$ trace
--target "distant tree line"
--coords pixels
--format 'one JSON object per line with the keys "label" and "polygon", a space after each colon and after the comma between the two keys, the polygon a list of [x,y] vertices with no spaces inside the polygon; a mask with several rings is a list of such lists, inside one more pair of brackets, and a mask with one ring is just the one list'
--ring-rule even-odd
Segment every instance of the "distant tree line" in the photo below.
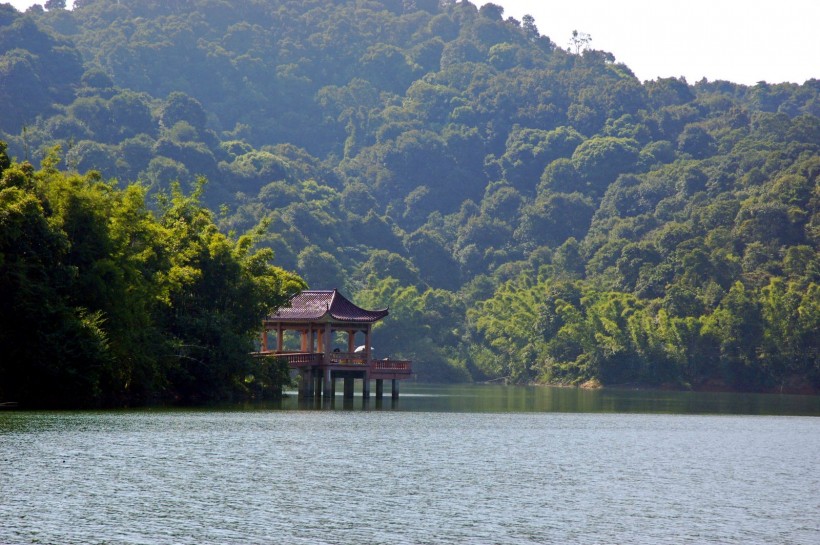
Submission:
{"label": "distant tree line", "polygon": [[[82,0],[68,11],[57,2],[22,13],[0,5],[0,130],[19,169],[29,160],[40,174],[68,180],[99,176],[93,184],[141,192],[143,199],[165,194],[166,203],[196,195],[216,234],[256,230],[259,247],[271,249],[280,268],[295,271],[314,288],[339,288],[363,306],[390,306],[392,316],[377,327],[380,351],[413,359],[421,380],[507,380],[511,382],[628,383],[770,391],[818,391],[820,385],[819,259],[820,82],[745,85],[666,78],[642,82],[611,53],[593,49],[581,32],[567,50],[540,33],[532,17],[510,18],[499,5],[447,0],[366,0],[351,2],[316,0]],[[76,320],[93,322],[96,307],[81,300],[68,306],[91,310]],[[55,145],[62,146],[61,173],[47,157]]]}

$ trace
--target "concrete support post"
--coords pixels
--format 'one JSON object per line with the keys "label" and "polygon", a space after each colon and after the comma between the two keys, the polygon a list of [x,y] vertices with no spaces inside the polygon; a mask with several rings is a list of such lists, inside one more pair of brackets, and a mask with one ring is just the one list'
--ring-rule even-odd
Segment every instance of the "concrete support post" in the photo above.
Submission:
{"label": "concrete support post", "polygon": [[354,397],[354,377],[344,377],[344,398],[351,399]]}
{"label": "concrete support post", "polygon": [[318,397],[322,396],[323,388],[323,379],[324,377],[322,371],[318,369],[315,372],[315,384],[314,395]]}
{"label": "concrete support post", "polygon": [[301,369],[300,372],[300,384],[299,395],[303,397],[309,397],[309,390],[311,381],[309,369]]}
{"label": "concrete support post", "polygon": [[370,380],[369,373],[365,372],[363,379],[362,394],[364,399],[370,398]]}
{"label": "concrete support post", "polygon": [[399,397],[399,385],[400,381],[396,379],[392,379],[392,399],[398,399]]}
{"label": "concrete support post", "polygon": [[315,378],[316,374],[314,369],[308,369],[308,397],[313,398],[316,394],[315,386],[316,386]]}
{"label": "concrete support post", "polygon": [[333,389],[332,384],[332,373],[330,368],[325,368],[324,375],[323,396],[327,399],[331,398]]}
{"label": "concrete support post", "polygon": [[382,399],[383,397],[383,384],[384,380],[382,379],[376,379],[376,399]]}

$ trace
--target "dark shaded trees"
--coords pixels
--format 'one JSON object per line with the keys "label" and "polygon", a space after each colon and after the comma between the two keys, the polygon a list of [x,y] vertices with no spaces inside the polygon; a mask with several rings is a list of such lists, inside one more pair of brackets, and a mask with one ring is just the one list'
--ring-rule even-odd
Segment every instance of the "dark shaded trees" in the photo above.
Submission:
{"label": "dark shaded trees", "polygon": [[[136,404],[159,400],[187,402],[227,399],[262,393],[254,387],[254,367],[249,356],[261,317],[304,286],[299,278],[271,265],[271,250],[252,250],[256,233],[233,240],[218,232],[211,215],[198,201],[201,191],[186,196],[176,187],[167,195],[158,216],[147,208],[145,188],[134,185],[119,189],[94,172],[84,175],[59,173],[57,156],[52,152],[38,172],[29,165],[4,162],[0,182],[0,292],[9,310],[2,315],[0,382],[0,398],[17,401],[27,407],[42,406],[67,407]],[[268,384],[270,394],[276,393],[277,384]]]}

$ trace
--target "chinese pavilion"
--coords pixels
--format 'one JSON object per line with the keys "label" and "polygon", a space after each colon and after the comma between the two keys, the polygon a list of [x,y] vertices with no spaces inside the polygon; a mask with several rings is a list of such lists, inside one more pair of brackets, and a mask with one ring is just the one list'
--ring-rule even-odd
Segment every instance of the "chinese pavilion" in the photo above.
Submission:
{"label": "chinese pavilion", "polygon": [[[344,397],[353,397],[354,380],[362,379],[362,397],[370,397],[370,380],[376,380],[376,398],[382,398],[384,380],[391,380],[393,399],[398,397],[400,380],[412,377],[411,361],[372,358],[371,335],[373,325],[388,315],[388,309],[374,310],[365,310],[354,304],[335,290],[305,290],[294,296],[287,305],[279,309],[264,320],[260,355],[280,356],[286,359],[290,368],[299,372],[301,378],[299,394],[307,398],[318,394],[331,399],[335,394],[336,379],[344,379]],[[298,332],[300,345],[298,350],[285,350],[285,335],[287,331]],[[347,345],[344,349],[332,347],[334,335],[337,331],[347,335]],[[275,332],[275,346],[271,347],[269,336],[270,332]],[[357,346],[357,336],[363,336],[363,345]]]}

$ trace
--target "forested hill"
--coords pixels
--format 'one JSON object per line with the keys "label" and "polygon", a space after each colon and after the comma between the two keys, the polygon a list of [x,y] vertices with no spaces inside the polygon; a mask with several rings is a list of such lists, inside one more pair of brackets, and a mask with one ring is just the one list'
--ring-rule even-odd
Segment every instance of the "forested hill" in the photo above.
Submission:
{"label": "forested hill", "polygon": [[364,306],[390,306],[391,316],[375,334],[378,354],[413,358],[421,379],[670,384],[703,388],[817,391],[820,386],[820,191],[820,83],[739,85],[723,81],[690,83],[674,78],[642,82],[612,53],[598,50],[582,36],[541,36],[532,17],[505,18],[502,7],[442,0],[77,0],[72,12],[49,0],[47,10],[35,6],[24,14],[0,4],[0,135],[14,158],[36,164],[58,143],[67,172],[98,170],[104,179],[144,183],[150,192],[207,177],[204,198],[224,232],[246,230],[267,217],[270,223],[262,242],[274,250],[276,265],[300,273],[313,288],[339,288]]}

